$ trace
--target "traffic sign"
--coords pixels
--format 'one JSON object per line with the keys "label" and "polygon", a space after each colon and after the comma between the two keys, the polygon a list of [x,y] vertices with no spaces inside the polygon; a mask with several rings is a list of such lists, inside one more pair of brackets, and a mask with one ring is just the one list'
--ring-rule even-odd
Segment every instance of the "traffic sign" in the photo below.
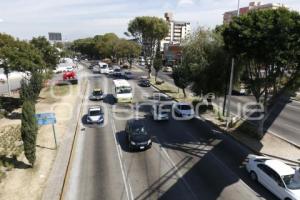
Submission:
{"label": "traffic sign", "polygon": [[52,126],[54,138],[55,143],[55,147],[57,150],[57,146],[56,135],[54,125],[56,122],[56,120],[55,113],[40,113],[35,115],[37,122],[38,125],[47,125],[51,124]]}
{"label": "traffic sign", "polygon": [[42,125],[55,124],[56,122],[56,120],[55,113],[39,113],[41,114],[36,114],[35,116],[37,120],[38,125]]}

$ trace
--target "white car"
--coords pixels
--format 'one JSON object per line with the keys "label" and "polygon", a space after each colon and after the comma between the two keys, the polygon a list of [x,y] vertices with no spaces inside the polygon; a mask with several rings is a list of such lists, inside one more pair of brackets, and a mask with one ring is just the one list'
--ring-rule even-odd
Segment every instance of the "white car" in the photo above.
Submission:
{"label": "white car", "polygon": [[174,103],[173,106],[173,112],[177,118],[185,119],[186,120],[193,119],[195,117],[195,113],[193,107],[190,103]]}
{"label": "white car", "polygon": [[281,200],[300,200],[300,172],[298,169],[297,171],[288,165],[278,160],[271,159],[263,156],[249,155],[248,157],[248,161],[246,165],[246,169],[250,174],[251,179],[260,183],[270,191]]}
{"label": "white car", "polygon": [[102,107],[98,106],[94,106],[96,107],[90,107],[88,110],[87,119],[87,123],[92,124],[102,124],[104,121],[104,116]]}
{"label": "white car", "polygon": [[169,111],[170,111],[167,106],[169,105],[159,104],[155,104],[153,105],[152,106],[151,111],[150,111],[153,118],[153,120],[158,120],[156,121],[165,120],[169,120]]}

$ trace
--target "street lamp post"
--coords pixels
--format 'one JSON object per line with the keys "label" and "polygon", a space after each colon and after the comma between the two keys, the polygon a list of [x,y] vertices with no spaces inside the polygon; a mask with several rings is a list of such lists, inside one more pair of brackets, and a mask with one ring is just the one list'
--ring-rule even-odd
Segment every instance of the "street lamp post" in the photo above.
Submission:
{"label": "street lamp post", "polygon": [[[232,58],[230,78],[229,88],[228,95],[227,113],[226,116],[227,116],[226,127],[227,129],[229,126],[229,124],[231,120],[230,115],[231,98],[232,96],[233,79],[234,73],[234,66],[235,62],[234,58]],[[240,0],[238,0],[237,13],[237,17],[239,17],[240,13]]]}

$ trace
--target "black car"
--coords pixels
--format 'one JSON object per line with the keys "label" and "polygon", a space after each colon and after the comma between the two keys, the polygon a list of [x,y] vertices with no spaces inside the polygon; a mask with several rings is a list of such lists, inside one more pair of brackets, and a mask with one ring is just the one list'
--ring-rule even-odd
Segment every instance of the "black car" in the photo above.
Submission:
{"label": "black car", "polygon": [[147,79],[142,79],[139,81],[139,85],[143,87],[150,87],[151,85],[149,80]]}
{"label": "black car", "polygon": [[135,150],[143,150],[151,148],[152,144],[151,136],[149,135],[141,121],[133,120],[128,120],[126,126],[125,131],[127,134],[128,143],[129,149],[130,151]]}

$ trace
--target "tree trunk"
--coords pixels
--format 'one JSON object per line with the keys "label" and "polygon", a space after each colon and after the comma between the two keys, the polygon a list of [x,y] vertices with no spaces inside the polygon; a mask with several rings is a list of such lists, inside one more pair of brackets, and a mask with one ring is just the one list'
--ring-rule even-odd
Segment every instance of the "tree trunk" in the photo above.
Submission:
{"label": "tree trunk", "polygon": [[156,70],[155,75],[155,84],[157,81],[158,72]]}
{"label": "tree trunk", "polygon": [[264,135],[264,124],[268,117],[268,102],[267,104],[268,98],[267,100],[268,96],[268,89],[269,88],[265,87],[265,92],[263,102],[264,109],[264,113],[262,114],[264,114],[263,118],[259,121],[258,131],[258,135],[259,139],[262,139]]}
{"label": "tree trunk", "polygon": [[6,73],[5,73],[7,80],[7,88],[9,96],[11,96],[11,90],[9,80],[9,74],[5,69]]}
{"label": "tree trunk", "polygon": [[185,88],[182,88],[183,94],[184,94],[184,98],[186,98],[186,95]]}

